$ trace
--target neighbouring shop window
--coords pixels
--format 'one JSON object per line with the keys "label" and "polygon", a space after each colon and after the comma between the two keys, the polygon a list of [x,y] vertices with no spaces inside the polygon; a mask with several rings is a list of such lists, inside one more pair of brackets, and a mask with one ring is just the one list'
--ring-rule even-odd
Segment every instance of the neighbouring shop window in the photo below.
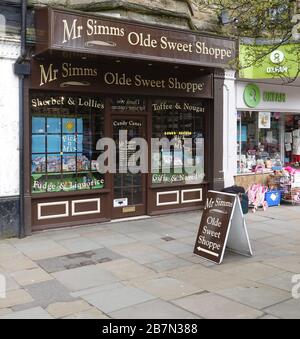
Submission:
{"label": "neighbouring shop window", "polygon": [[32,193],[39,193],[99,189],[104,188],[104,176],[97,171],[97,159],[100,154],[96,150],[96,144],[99,139],[103,137],[104,127],[104,104],[101,98],[89,96],[64,95],[50,94],[32,93],[30,101],[31,106],[32,126],[32,160],[31,164]]}
{"label": "neighbouring shop window", "polygon": [[284,142],[284,163],[292,165],[299,167],[300,165],[300,115],[294,114],[290,114],[286,113],[285,115],[285,119]]}
{"label": "neighbouring shop window", "polygon": [[252,172],[258,167],[263,168],[270,169],[275,166],[281,165],[282,159],[282,131],[284,123],[282,114],[271,112],[238,112],[237,140],[238,152],[238,171],[241,173]]}
{"label": "neighbouring shop window", "polygon": [[[158,147],[152,148],[152,185],[167,184],[191,184],[202,183],[204,179],[204,149],[205,127],[204,117],[206,108],[204,102],[165,100],[155,100],[152,105],[152,128],[153,132],[152,137],[160,140],[164,138],[173,142],[170,148],[166,148],[162,145]],[[187,143],[187,140],[191,140],[191,142]]]}

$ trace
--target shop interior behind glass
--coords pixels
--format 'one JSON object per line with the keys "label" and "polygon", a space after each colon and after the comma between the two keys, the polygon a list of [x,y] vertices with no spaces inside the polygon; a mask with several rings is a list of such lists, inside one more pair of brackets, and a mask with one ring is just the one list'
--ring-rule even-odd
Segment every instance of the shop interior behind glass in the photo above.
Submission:
{"label": "shop interior behind glass", "polygon": [[262,112],[238,111],[238,124],[237,128],[238,134],[237,140],[238,156],[238,173],[249,173],[254,172],[258,169],[265,171],[272,171],[274,168],[288,165],[297,168],[300,166],[300,114],[292,113]]}

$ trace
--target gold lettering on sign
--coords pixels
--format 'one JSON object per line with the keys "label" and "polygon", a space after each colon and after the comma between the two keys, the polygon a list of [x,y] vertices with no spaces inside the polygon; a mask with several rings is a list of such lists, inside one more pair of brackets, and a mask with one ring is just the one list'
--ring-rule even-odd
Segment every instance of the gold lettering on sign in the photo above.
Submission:
{"label": "gold lettering on sign", "polygon": [[70,40],[74,40],[80,38],[81,38],[81,33],[83,29],[83,26],[78,26],[77,23],[77,19],[75,19],[73,20],[71,28],[70,29],[67,20],[64,19],[63,21],[64,33],[64,38],[62,42],[63,43],[65,43],[69,41]]}
{"label": "gold lettering on sign", "polygon": [[105,25],[99,25],[97,20],[92,19],[88,19],[90,20],[87,20],[87,35],[89,36],[98,35],[117,36],[124,37],[125,33],[125,29],[123,28],[116,27],[112,27]]}
{"label": "gold lettering on sign", "polygon": [[74,67],[71,63],[63,63],[62,66],[62,77],[65,78],[75,76],[96,76],[98,75],[98,71],[97,68],[78,67]]}
{"label": "gold lettering on sign", "polygon": [[189,93],[199,93],[205,90],[205,82],[190,82],[180,81],[177,77],[173,78],[163,79],[146,79],[141,74],[137,74],[132,77],[129,76],[125,73],[116,73],[108,72],[104,74],[104,81],[107,85],[128,86],[128,87],[132,86],[140,88],[146,88],[165,89],[165,88],[183,91]]}
{"label": "gold lettering on sign", "polygon": [[50,64],[47,69],[47,72],[46,70],[44,66],[45,65],[40,65],[40,86],[42,86],[47,83],[57,80],[57,76],[59,71],[58,69],[53,69],[53,64]]}
{"label": "gold lettering on sign", "polygon": [[40,86],[50,83],[57,80],[62,77],[62,78],[83,77],[97,77],[98,75],[98,69],[96,68],[84,67],[77,67],[70,63],[64,63],[58,68],[54,68],[54,64],[49,64],[48,66],[40,64]]}

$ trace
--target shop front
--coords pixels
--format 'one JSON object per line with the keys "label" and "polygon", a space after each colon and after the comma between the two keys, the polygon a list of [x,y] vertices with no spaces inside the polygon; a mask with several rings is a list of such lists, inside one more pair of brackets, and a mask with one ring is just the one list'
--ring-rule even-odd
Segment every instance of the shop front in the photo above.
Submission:
{"label": "shop front", "polygon": [[26,129],[28,133],[27,155],[24,166],[24,175],[26,191],[27,231],[99,222],[115,219],[184,211],[201,208],[208,188],[220,188],[224,185],[223,176],[223,152],[221,140],[223,135],[223,97],[224,69],[235,56],[235,41],[202,36],[188,31],[174,30],[48,8],[36,11],[36,23],[37,41],[35,55],[31,61],[31,77],[27,85],[27,95]]}
{"label": "shop front", "polygon": [[[287,86],[272,84],[258,83],[241,81],[237,83],[237,108],[238,112],[237,119],[237,170],[236,183],[245,187],[249,188],[251,184],[256,183],[267,185],[276,171],[280,171],[285,167],[292,168],[296,171],[300,166],[300,108],[299,87],[291,85]],[[275,184],[270,186],[281,186]]]}

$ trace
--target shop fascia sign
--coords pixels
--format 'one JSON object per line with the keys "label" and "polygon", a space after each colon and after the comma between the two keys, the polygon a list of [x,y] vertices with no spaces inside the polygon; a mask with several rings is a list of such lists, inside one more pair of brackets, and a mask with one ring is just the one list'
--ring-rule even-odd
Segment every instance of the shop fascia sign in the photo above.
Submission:
{"label": "shop fascia sign", "polygon": [[287,100],[287,94],[285,93],[273,91],[261,91],[260,87],[256,84],[249,84],[245,86],[243,97],[245,104],[250,108],[254,108],[258,107],[261,102],[268,103],[285,103]]}
{"label": "shop fascia sign", "polygon": [[36,11],[36,30],[37,34],[36,55],[40,54],[49,50],[54,50],[103,55],[147,60],[199,65],[211,67],[228,67],[236,57],[236,40],[205,36],[188,31],[164,28],[108,18],[101,17],[49,8],[43,8]]}
{"label": "shop fascia sign", "polygon": [[87,62],[62,62],[55,60],[41,63],[36,61],[32,61],[32,73],[31,84],[32,88],[53,90],[58,89],[62,89],[65,91],[79,90],[83,92],[89,92],[93,91],[100,92],[110,92],[115,89],[120,93],[127,93],[134,90],[140,93],[174,95],[193,97],[202,97],[211,98],[213,95],[212,86],[212,76],[193,73],[185,74],[176,72],[176,74],[157,72],[153,69],[146,70],[142,69],[129,70],[122,66],[96,66]]}
{"label": "shop fascia sign", "polygon": [[[272,52],[268,54],[260,61],[251,61],[255,59],[255,55],[259,55],[270,49],[270,46],[260,46],[240,45],[240,65],[241,63],[240,77],[250,79],[264,79],[289,78],[293,78],[298,75],[299,63],[297,53],[300,47],[297,43],[291,43],[293,44],[282,45]],[[250,67],[246,67],[246,65],[250,64],[253,63]],[[254,56],[249,58],[249,55]]]}

